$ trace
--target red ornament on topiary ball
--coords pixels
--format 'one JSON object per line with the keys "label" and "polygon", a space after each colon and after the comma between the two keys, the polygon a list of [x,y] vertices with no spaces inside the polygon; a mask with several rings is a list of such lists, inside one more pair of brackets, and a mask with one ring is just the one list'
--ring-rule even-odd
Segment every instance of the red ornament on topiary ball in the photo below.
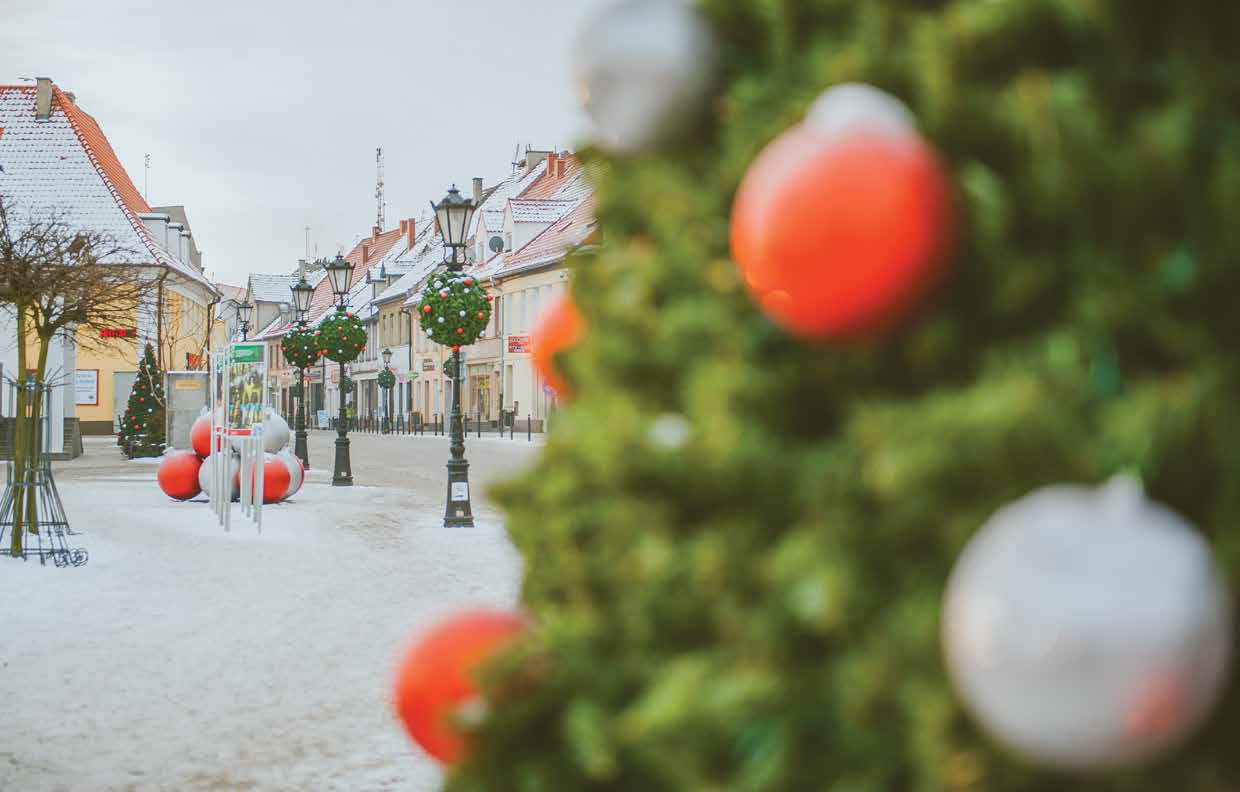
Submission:
{"label": "red ornament on topiary ball", "polygon": [[167,454],[161,459],[157,471],[157,481],[160,488],[165,494],[174,499],[184,501],[197,496],[201,491],[199,486],[198,475],[202,462],[196,453],[189,451],[175,451]]}
{"label": "red ornament on topiary ball", "polygon": [[571,395],[569,387],[554,363],[554,355],[576,345],[586,330],[585,320],[569,296],[565,295],[548,309],[532,333],[531,340],[534,366],[558,396],[566,398]]}
{"label": "red ornament on topiary ball", "polygon": [[501,611],[469,611],[449,618],[422,634],[408,652],[398,667],[395,692],[395,709],[410,735],[426,752],[445,763],[457,762],[466,754],[466,743],[451,721],[479,699],[476,674],[487,660],[517,637],[526,627],[525,621],[520,615]]}
{"label": "red ornament on topiary ball", "polygon": [[424,314],[429,314],[432,312],[433,308],[428,304],[424,306],[423,311]]}
{"label": "red ornament on topiary ball", "polygon": [[459,345],[453,345],[451,348],[453,352],[457,352],[461,349]]}
{"label": "red ornament on topiary ball", "polygon": [[759,154],[744,177],[732,210],[731,249],[751,291],[769,317],[795,335],[815,340],[874,331],[902,318],[932,284],[949,245],[951,220],[947,178],[932,148],[913,128],[910,114],[896,99],[867,86],[848,85],[828,90],[813,107],[806,122],[784,133]]}

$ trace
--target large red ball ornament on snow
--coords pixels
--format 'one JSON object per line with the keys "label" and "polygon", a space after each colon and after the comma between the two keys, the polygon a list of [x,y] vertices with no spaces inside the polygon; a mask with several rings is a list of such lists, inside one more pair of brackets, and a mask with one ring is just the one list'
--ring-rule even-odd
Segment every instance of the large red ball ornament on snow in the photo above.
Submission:
{"label": "large red ball ornament on snow", "polygon": [[280,502],[289,494],[291,479],[291,474],[288,467],[277,455],[269,453],[264,455],[263,476],[263,503],[268,504]]}
{"label": "large red ball ornament on snow", "polygon": [[569,386],[555,366],[553,358],[558,353],[571,348],[579,342],[586,329],[585,320],[569,296],[565,295],[548,309],[532,333],[532,359],[537,370],[559,397],[567,397],[571,395]]}
{"label": "large red ball ornament on snow", "polygon": [[202,415],[195,420],[190,429],[190,443],[193,450],[201,459],[211,455],[211,438],[212,424],[210,415]]}
{"label": "large red ball ornament on snow", "polygon": [[198,477],[201,460],[196,453],[189,451],[179,451],[166,454],[160,461],[157,472],[157,481],[162,491],[168,496],[177,500],[187,500],[197,496],[201,492]]}
{"label": "large red ball ornament on snow", "polygon": [[933,282],[952,236],[948,180],[932,148],[912,127],[911,116],[895,98],[867,86],[847,85],[828,90],[814,105],[806,122],[784,133],[759,154],[744,177],[732,209],[731,236],[732,253],[754,295],[770,318],[795,335],[816,340],[854,335],[880,329],[900,319]]}
{"label": "large red ball ornament on snow", "polygon": [[468,715],[468,708],[478,700],[476,674],[480,666],[523,631],[526,623],[522,617],[513,613],[497,611],[471,611],[456,615],[433,627],[418,638],[398,667],[395,692],[395,709],[410,735],[426,752],[445,763],[457,762],[465,755],[465,740],[453,725],[453,719]]}

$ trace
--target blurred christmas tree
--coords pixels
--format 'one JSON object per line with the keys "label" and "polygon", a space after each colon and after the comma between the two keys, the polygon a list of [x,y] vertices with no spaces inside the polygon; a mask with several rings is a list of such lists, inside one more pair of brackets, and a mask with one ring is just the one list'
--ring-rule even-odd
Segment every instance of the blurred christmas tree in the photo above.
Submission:
{"label": "blurred christmas tree", "polygon": [[121,424],[118,443],[130,458],[160,456],[165,448],[165,403],[162,374],[155,359],[152,346],[148,343],[145,348]]}
{"label": "blurred christmas tree", "polygon": [[[689,146],[616,157],[595,153],[604,248],[574,273],[572,294],[590,329],[577,347],[557,358],[575,393],[535,467],[500,493],[525,564],[524,605],[537,628],[489,679],[490,707],[449,790],[668,790],[1231,790],[1240,778],[1240,704],[1234,687],[1188,744],[1149,767],[1101,776],[1055,776],[1001,751],[965,716],[948,683],[939,645],[940,605],[947,577],[964,543],[997,508],[1043,485],[1064,481],[1094,484],[1121,470],[1139,473],[1150,495],[1186,516],[1207,535],[1234,591],[1240,563],[1240,414],[1234,296],[1240,289],[1240,23],[1235,4],[1212,2],[969,0],[866,3],[706,0],[704,10],[719,39],[723,82],[708,128]],[[729,216],[736,187],[763,145],[800,119],[822,89],[848,80],[873,84],[904,100],[948,167],[959,222],[948,274],[912,316],[865,342],[805,344],[779,330],[754,306],[729,255]]]}

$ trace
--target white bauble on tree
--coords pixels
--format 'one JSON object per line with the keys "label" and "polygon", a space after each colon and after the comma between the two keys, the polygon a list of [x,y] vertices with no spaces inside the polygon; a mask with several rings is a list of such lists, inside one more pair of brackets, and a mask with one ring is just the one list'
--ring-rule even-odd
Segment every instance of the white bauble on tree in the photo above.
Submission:
{"label": "white bauble on tree", "polygon": [[687,132],[709,106],[718,52],[711,31],[690,4],[677,0],[622,0],[605,8],[583,29],[574,53],[574,71],[581,104],[592,121],[596,143],[612,151],[632,153],[655,147]]}
{"label": "white bauble on tree", "polygon": [[1098,488],[1061,484],[1040,489],[998,510],[967,545],[954,567],[945,596],[942,634],[947,667],[966,706],[992,736],[1035,762],[1067,770],[1105,769],[1144,763],[1180,743],[1209,713],[1221,694],[1230,660],[1231,619],[1227,593],[1205,541],[1181,516],[1146,498],[1137,479],[1119,475]]}
{"label": "white bauble on tree", "polygon": [[290,430],[286,420],[271,408],[267,408],[263,424],[263,432],[264,450],[269,453],[278,452],[288,444],[290,436]]}

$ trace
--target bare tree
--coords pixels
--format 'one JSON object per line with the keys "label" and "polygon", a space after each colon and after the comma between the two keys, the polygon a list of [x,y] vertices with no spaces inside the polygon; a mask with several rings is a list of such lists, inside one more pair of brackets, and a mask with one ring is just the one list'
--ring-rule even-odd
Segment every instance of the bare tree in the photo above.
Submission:
{"label": "bare tree", "polygon": [[[17,388],[16,415],[34,415],[34,422],[15,421],[14,481],[21,481],[27,468],[40,460],[27,458],[28,432],[37,430],[43,404],[38,400],[28,405],[29,394],[45,384],[50,343],[58,333],[85,347],[106,347],[113,342],[99,334],[79,330],[123,327],[135,321],[139,306],[149,294],[154,282],[152,266],[133,263],[138,254],[106,233],[76,227],[65,211],[57,209],[19,209],[15,201],[0,192],[0,302],[12,305],[16,324],[18,376],[33,379],[35,389]],[[10,550],[15,557],[21,554],[24,526],[38,524],[33,490],[26,504],[16,503]],[[29,342],[36,342],[34,366],[30,365]],[[36,455],[41,444],[35,440]]]}

